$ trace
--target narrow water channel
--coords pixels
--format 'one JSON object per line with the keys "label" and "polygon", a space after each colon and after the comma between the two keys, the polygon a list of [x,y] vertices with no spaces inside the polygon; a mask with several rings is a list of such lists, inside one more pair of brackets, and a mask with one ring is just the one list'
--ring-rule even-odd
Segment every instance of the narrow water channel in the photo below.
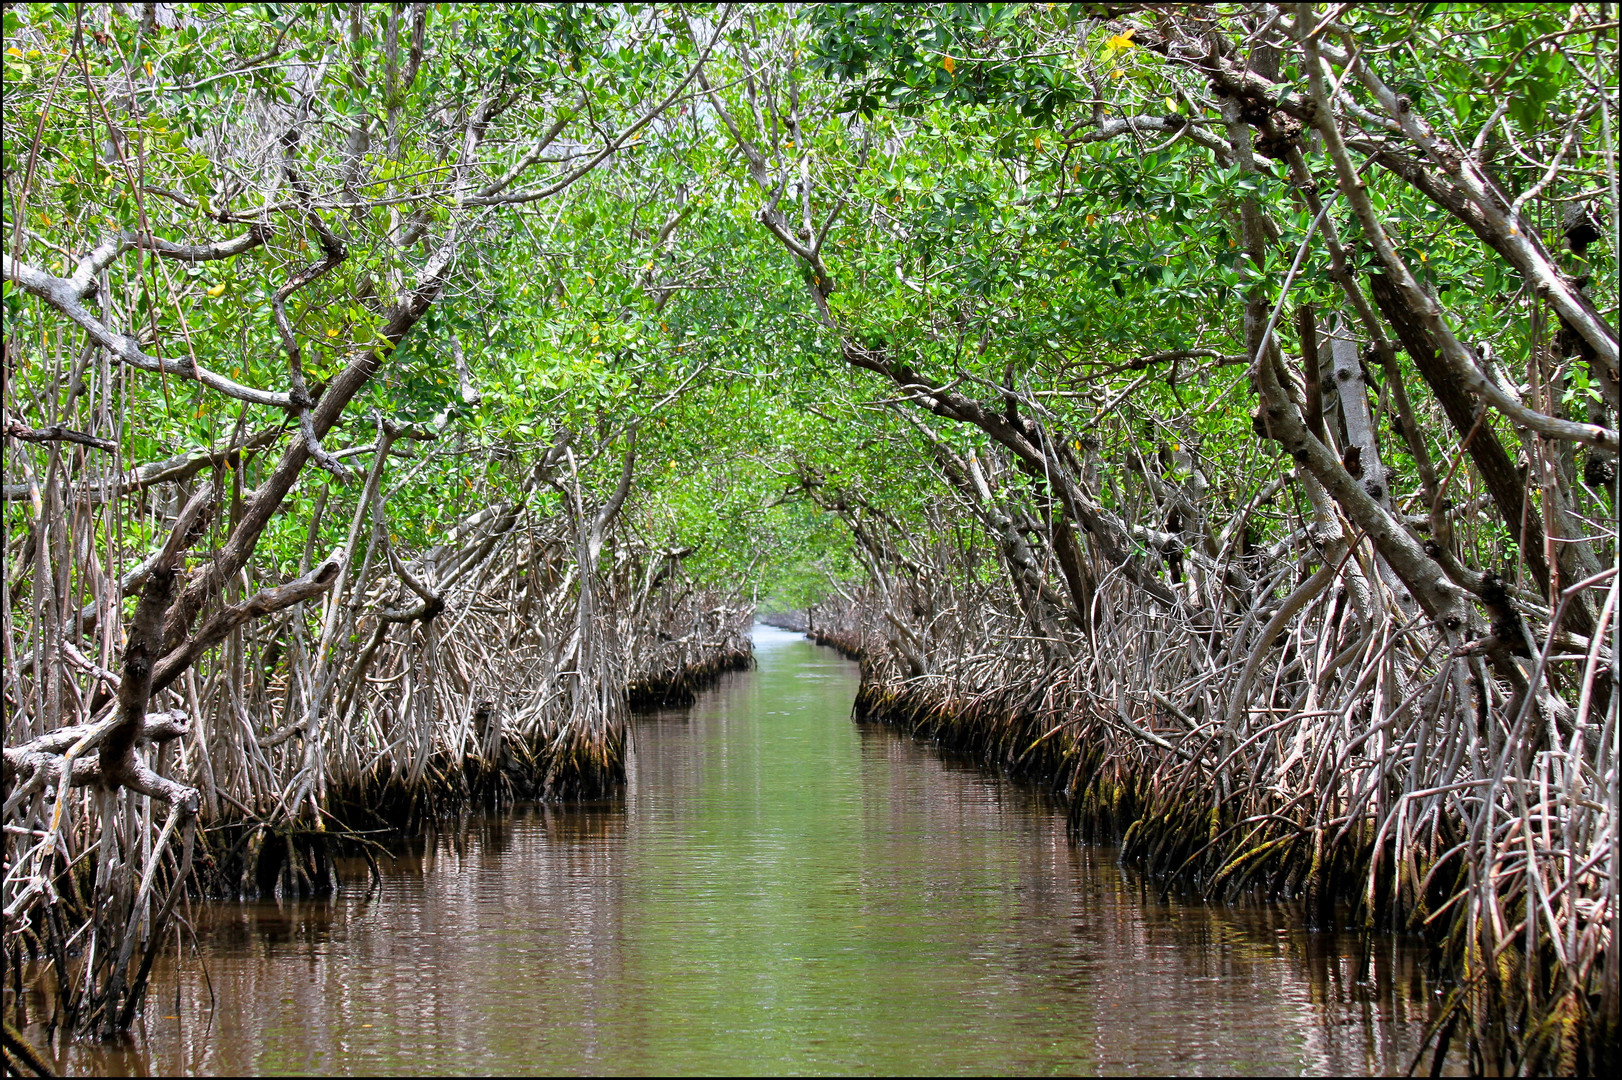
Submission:
{"label": "narrow water channel", "polygon": [[637,721],[626,797],[602,807],[531,809],[447,831],[392,867],[369,897],[355,887],[329,902],[194,906],[198,952],[158,975],[137,1037],[125,1047],[71,1044],[57,1062],[72,1073],[599,1073],[784,1072],[1381,1073],[1406,1069],[1432,1000],[1417,954],[1388,939],[1369,957],[1353,941],[1303,933],[1287,910],[1160,902],[1117,868],[1112,850],[1070,846],[1059,809],[1039,793],[994,779],[888,730],[850,723],[856,666],[789,633],[757,627],[758,670],[730,676],[694,707]]}

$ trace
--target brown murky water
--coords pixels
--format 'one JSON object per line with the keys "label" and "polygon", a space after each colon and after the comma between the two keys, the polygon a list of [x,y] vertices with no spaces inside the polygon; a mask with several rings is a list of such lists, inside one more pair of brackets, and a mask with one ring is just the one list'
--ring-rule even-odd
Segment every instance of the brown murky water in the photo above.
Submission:
{"label": "brown murky water", "polygon": [[625,799],[605,807],[533,809],[448,830],[390,868],[378,891],[351,890],[329,902],[221,904],[194,910],[198,950],[158,974],[138,1034],[125,1046],[79,1043],[56,1048],[64,1071],[98,1074],[385,1073],[1380,1073],[1406,1070],[1435,997],[1409,944],[1385,939],[1368,955],[1352,941],[1302,932],[1287,908],[1232,909],[1157,900],[1116,867],[1112,850],[1072,848],[1055,805],[1039,793],[1001,782],[889,731],[850,723],[856,666],[789,633],[757,629],[758,671],[732,676],[691,709],[639,721]]}

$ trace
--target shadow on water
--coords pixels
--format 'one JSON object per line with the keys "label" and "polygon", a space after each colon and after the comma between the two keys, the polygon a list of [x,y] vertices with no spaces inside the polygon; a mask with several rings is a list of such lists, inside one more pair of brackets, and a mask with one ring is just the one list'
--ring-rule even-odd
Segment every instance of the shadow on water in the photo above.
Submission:
{"label": "shadow on water", "polygon": [[[758,670],[730,675],[692,707],[638,721],[624,797],[613,805],[523,808],[507,816],[450,822],[384,867],[379,889],[354,888],[327,902],[199,905],[188,916],[197,938],[181,964],[160,971],[135,1037],[125,1044],[59,1046],[57,1064],[71,1073],[792,1072],[1382,1073],[1406,1069],[1436,996],[1412,944],[1388,938],[1362,953],[1354,940],[1305,932],[1288,906],[1232,908],[1161,899],[1117,866],[1112,850],[1071,846],[1058,808],[1043,792],[1004,782],[884,728],[849,723],[856,666],[789,633],[757,628]],[[367,881],[362,863],[345,880]]]}

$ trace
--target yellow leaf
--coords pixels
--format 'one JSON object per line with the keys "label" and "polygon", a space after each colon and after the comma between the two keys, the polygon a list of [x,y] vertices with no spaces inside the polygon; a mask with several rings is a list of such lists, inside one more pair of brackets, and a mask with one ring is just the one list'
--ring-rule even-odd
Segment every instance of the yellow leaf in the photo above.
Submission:
{"label": "yellow leaf", "polygon": [[329,328],[326,332],[328,338],[336,338],[339,334],[339,330],[335,328]]}
{"label": "yellow leaf", "polygon": [[212,298],[217,298],[225,292],[226,288],[226,283],[222,282],[206,290],[206,295]]}
{"label": "yellow leaf", "polygon": [[144,70],[149,78],[153,75],[154,68],[151,61],[147,61],[144,66]]}
{"label": "yellow leaf", "polygon": [[1134,43],[1131,39],[1135,33],[1135,28],[1131,28],[1120,34],[1112,36],[1106,43],[1107,48],[1118,51],[1134,47]]}
{"label": "yellow leaf", "polygon": [[14,46],[6,48],[6,55],[21,59],[23,55],[21,51]]}
{"label": "yellow leaf", "polygon": [[955,62],[954,58],[948,55],[943,55],[942,60],[942,66],[949,75],[953,74],[955,70]]}
{"label": "yellow leaf", "polygon": [[1043,146],[1042,139],[1038,136],[1035,140],[1035,148],[1037,151],[1041,151]]}

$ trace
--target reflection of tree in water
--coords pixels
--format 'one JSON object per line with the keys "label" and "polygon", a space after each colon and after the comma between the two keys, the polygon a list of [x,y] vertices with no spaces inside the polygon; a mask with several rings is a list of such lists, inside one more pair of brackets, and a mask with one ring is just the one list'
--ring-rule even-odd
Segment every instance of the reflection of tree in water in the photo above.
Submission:
{"label": "reflection of tree in water", "polygon": [[[1082,936],[1131,957],[1091,992],[1124,1020],[1101,1028],[1100,1040],[1123,1059],[1134,1053],[1133,1042],[1155,1032],[1158,1020],[1197,1010],[1213,1027],[1276,1023],[1281,1006],[1291,1012],[1297,1059],[1303,1069],[1334,1074],[1406,1071],[1420,1045],[1420,1034],[1433,1016],[1436,984],[1425,972],[1425,950],[1416,940],[1389,935],[1368,939],[1354,933],[1321,933],[1304,930],[1303,912],[1297,904],[1249,902],[1234,906],[1201,903],[1197,897],[1158,899],[1156,888],[1138,873],[1120,867],[1114,847],[1073,848],[1076,881],[1088,891]],[[1191,1060],[1200,1048],[1196,1042],[1182,1048]],[[1457,1053],[1450,1058],[1450,1070],[1463,1068]],[[1191,998],[1190,986],[1206,994]]]}

